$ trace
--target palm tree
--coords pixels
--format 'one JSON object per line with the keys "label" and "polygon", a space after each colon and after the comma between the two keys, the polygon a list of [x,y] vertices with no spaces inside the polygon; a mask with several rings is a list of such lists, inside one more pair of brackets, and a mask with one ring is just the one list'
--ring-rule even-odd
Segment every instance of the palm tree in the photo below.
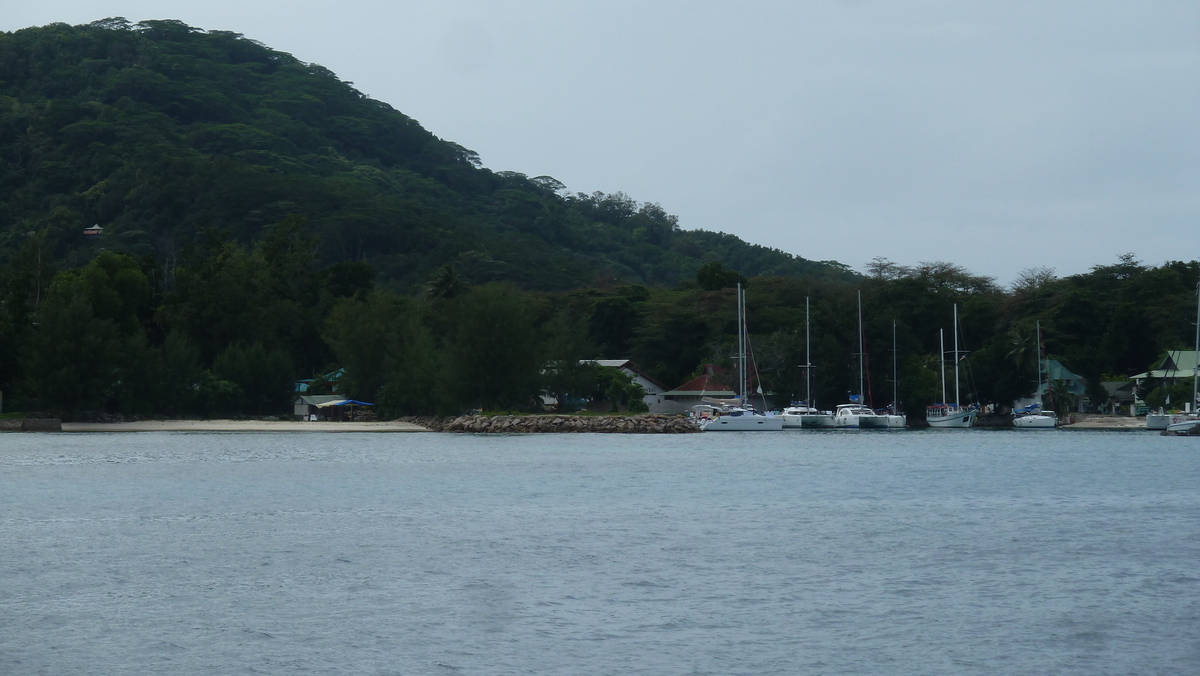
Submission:
{"label": "palm tree", "polygon": [[462,294],[468,286],[464,278],[455,271],[451,264],[447,263],[439,268],[432,279],[426,285],[425,290],[428,297],[435,299],[452,299]]}

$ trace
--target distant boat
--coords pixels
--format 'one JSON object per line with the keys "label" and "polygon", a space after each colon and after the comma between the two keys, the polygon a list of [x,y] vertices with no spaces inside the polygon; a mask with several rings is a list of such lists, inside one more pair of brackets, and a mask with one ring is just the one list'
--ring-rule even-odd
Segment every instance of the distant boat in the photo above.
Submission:
{"label": "distant boat", "polygon": [[975,407],[962,407],[959,402],[960,393],[959,388],[959,372],[958,365],[960,352],[958,346],[957,305],[954,304],[954,357],[955,403],[946,403],[945,380],[945,364],[944,335],[940,333],[940,340],[942,359],[942,403],[927,407],[926,420],[931,428],[939,429],[954,428],[970,428],[973,424],[978,412]]}
{"label": "distant boat", "polygon": [[[1021,429],[1055,429],[1058,425],[1058,420],[1053,408],[1047,412],[1041,409],[1040,403],[1036,403],[1017,413],[1019,414],[1013,420],[1014,427]],[[1042,345],[1039,322],[1037,322],[1038,370],[1037,390],[1040,401],[1041,395],[1041,377],[1044,368],[1049,378],[1049,369],[1045,357]],[[1053,401],[1053,392],[1048,389]]]}
{"label": "distant boat", "polygon": [[812,405],[811,380],[811,373],[812,365],[811,361],[809,300],[806,296],[806,364],[801,367],[805,369],[806,379],[806,401],[794,403],[782,411],[783,424],[784,428],[835,428],[834,414],[828,411],[822,411]]}
{"label": "distant boat", "polygon": [[865,355],[862,319],[861,290],[858,294],[859,374],[859,393],[850,397],[851,403],[837,405],[834,414],[834,426],[838,428],[883,428],[887,426],[886,418],[877,414],[863,403],[865,399],[865,393],[864,381],[865,367],[864,363]]}
{"label": "distant boat", "polygon": [[899,412],[898,405],[898,357],[896,333],[896,321],[893,319],[893,376],[892,380],[893,388],[893,399],[891,405],[885,410],[888,412],[880,414],[885,420],[885,427],[892,429],[902,429],[907,427],[907,418],[905,414]]}
{"label": "distant boat", "polygon": [[765,415],[756,411],[747,403],[749,399],[747,357],[749,337],[746,329],[744,291],[740,283],[737,288],[738,356],[738,368],[740,395],[739,405],[727,405],[713,410],[714,415],[701,423],[702,431],[777,431],[783,429],[783,418],[769,414]]}

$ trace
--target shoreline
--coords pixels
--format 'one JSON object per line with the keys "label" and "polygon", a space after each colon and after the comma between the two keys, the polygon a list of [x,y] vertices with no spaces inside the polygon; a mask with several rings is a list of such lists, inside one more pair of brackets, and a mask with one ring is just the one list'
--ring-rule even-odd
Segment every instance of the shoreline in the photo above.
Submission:
{"label": "shoreline", "polygon": [[307,432],[311,433],[352,432],[383,432],[387,433],[410,432],[429,432],[430,430],[414,423],[397,421],[363,422],[258,421],[219,420],[148,420],[133,422],[109,423],[62,422],[62,432]]}

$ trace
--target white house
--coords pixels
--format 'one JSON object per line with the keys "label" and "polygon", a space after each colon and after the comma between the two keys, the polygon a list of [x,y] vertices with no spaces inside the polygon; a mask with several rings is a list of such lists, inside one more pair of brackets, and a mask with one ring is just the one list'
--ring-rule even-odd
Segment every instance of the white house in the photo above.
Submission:
{"label": "white house", "polygon": [[665,400],[663,396],[667,388],[650,376],[642,371],[635,363],[627,359],[602,360],[581,360],[581,363],[593,363],[618,369],[629,376],[636,383],[641,386],[646,393],[643,399],[647,406],[651,407]]}

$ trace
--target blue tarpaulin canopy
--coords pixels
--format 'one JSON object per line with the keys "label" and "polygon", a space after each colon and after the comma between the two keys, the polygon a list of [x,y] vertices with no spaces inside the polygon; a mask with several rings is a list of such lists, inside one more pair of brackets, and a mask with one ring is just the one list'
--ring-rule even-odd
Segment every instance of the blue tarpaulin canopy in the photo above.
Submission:
{"label": "blue tarpaulin canopy", "polygon": [[334,400],[316,405],[319,408],[349,406],[372,406],[375,404],[354,400],[344,399],[342,400]]}

